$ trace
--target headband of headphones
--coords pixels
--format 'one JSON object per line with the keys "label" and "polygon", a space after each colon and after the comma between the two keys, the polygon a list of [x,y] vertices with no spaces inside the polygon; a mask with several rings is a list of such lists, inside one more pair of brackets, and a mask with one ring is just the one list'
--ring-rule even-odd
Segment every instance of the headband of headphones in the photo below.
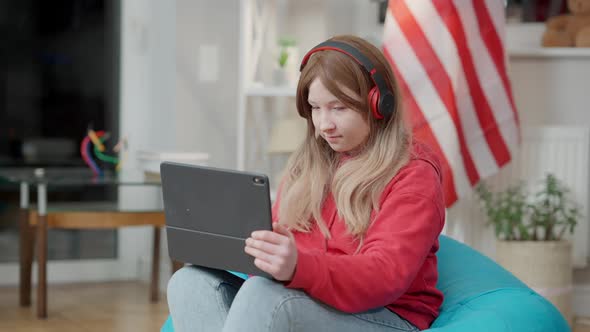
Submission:
{"label": "headband of headphones", "polygon": [[300,71],[302,71],[312,54],[325,50],[333,50],[347,55],[364,68],[369,74],[379,92],[378,109],[376,115],[381,118],[384,117],[388,117],[392,115],[395,103],[395,99],[393,93],[391,93],[382,75],[377,70],[372,62],[364,54],[354,47],[346,43],[334,41],[326,41],[319,44],[313,48],[304,56],[300,66]]}

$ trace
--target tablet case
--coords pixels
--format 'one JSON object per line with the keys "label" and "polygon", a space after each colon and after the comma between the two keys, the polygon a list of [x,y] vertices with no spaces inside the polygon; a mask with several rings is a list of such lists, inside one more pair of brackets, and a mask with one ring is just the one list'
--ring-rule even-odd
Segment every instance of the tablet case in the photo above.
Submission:
{"label": "tablet case", "polygon": [[267,176],[263,174],[169,162],[163,162],[160,166],[169,255],[172,259],[187,263],[253,275],[270,277],[254,265],[252,257],[244,252],[245,240],[254,230],[271,230],[272,226],[269,181]]}

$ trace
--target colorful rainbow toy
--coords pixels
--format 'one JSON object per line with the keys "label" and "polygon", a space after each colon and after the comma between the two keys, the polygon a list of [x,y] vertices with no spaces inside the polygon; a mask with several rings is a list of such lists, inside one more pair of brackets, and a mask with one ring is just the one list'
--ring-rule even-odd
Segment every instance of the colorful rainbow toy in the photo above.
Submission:
{"label": "colorful rainbow toy", "polygon": [[93,154],[98,159],[104,162],[116,165],[114,169],[118,172],[121,168],[127,148],[126,138],[121,140],[111,150],[120,156],[115,156],[105,153],[106,149],[104,143],[109,137],[109,133],[102,131],[95,131],[89,128],[87,136],[85,136],[81,143],[80,150],[81,155],[84,161],[96,176],[103,176],[104,172],[98,165],[93,158]]}

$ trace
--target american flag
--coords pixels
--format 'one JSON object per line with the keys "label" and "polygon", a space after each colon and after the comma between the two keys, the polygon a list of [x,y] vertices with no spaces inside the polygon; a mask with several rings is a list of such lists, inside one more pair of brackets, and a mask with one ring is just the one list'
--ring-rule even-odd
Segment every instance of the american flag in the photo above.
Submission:
{"label": "american flag", "polygon": [[410,117],[415,137],[428,143],[439,156],[443,165],[443,176],[446,204],[448,208],[460,198],[472,192],[472,187],[482,179],[495,173],[515,155],[520,139],[518,118],[507,73],[507,63],[504,42],[504,1],[498,0],[389,0],[383,35],[383,51],[388,58],[397,77],[404,100],[403,104]]}

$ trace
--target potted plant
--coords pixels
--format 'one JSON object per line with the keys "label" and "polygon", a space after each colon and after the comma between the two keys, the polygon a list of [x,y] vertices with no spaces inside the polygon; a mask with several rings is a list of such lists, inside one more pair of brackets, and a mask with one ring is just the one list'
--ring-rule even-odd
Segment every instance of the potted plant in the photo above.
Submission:
{"label": "potted plant", "polygon": [[297,53],[296,43],[295,39],[288,37],[282,37],[277,42],[278,50],[277,61],[274,73],[274,83],[277,85],[288,85],[292,84],[296,81],[297,67],[296,69]]}
{"label": "potted plant", "polygon": [[496,236],[496,261],[532,288],[552,302],[561,312],[568,322],[572,323],[572,248],[571,243],[564,238],[566,232],[573,233],[580,214],[578,208],[568,195],[569,191],[553,174],[548,174],[541,183],[539,188],[533,195],[529,195],[524,188],[524,184],[520,183],[500,192],[492,192],[486,184],[482,182],[475,188],[479,197],[488,222],[494,228]]}

